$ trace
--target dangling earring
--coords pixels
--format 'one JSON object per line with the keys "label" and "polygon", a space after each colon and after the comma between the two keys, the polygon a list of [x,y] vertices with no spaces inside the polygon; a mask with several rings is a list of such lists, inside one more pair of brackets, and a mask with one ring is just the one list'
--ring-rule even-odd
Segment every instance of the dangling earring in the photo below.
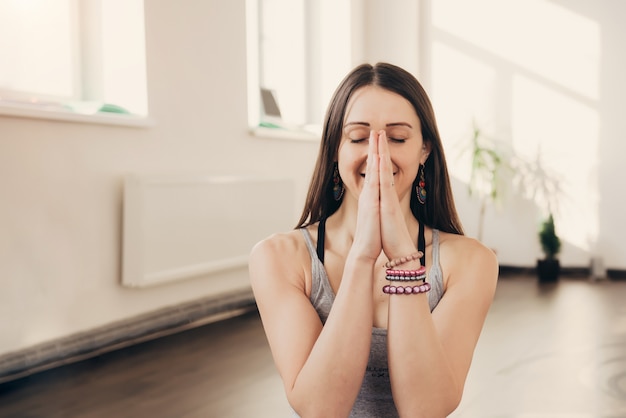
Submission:
{"label": "dangling earring", "polygon": [[345,189],[342,181],[341,180],[338,168],[338,164],[336,162],[334,166],[333,181],[333,194],[335,201],[339,201],[342,199]]}
{"label": "dangling earring", "polygon": [[426,186],[424,171],[424,165],[420,165],[418,175],[419,179],[418,181],[418,185],[416,186],[416,190],[417,198],[420,204],[424,205],[425,203],[427,194],[425,186]]}

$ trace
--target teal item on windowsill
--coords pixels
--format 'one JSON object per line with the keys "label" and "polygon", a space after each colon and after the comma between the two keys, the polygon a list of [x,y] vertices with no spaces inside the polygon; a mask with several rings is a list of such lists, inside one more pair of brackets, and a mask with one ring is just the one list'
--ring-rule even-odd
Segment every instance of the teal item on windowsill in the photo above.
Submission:
{"label": "teal item on windowsill", "polygon": [[127,110],[117,105],[114,104],[104,103],[97,112],[110,113],[125,114],[129,114],[131,113]]}
{"label": "teal item on windowsill", "polygon": [[284,129],[284,127],[274,123],[265,121],[261,121],[259,124],[259,127],[269,128],[276,129]]}

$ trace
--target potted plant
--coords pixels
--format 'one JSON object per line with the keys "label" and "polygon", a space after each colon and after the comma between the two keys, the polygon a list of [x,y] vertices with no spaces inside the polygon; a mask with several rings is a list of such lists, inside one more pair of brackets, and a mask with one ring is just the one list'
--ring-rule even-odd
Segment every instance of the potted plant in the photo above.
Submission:
{"label": "potted plant", "polygon": [[510,157],[504,144],[498,142],[484,134],[474,121],[473,126],[471,142],[468,148],[471,155],[471,169],[468,189],[470,196],[478,196],[480,203],[478,225],[478,230],[476,238],[481,242],[483,238],[484,222],[486,210],[489,205],[497,203],[501,197],[504,180],[507,171],[511,167],[509,162]]}
{"label": "potted plant", "polygon": [[542,215],[538,236],[539,242],[545,258],[537,260],[536,269],[539,283],[548,283],[558,281],[560,270],[560,263],[557,257],[561,249],[561,241],[556,232],[554,214],[558,213],[559,200],[562,194],[559,177],[542,163],[540,147],[534,159],[523,159],[518,157],[513,164],[517,173],[519,184],[528,198],[533,201]]}
{"label": "potted plant", "polygon": [[539,283],[553,283],[558,281],[560,270],[560,263],[557,256],[561,248],[561,243],[560,239],[556,233],[553,215],[550,213],[547,219],[542,222],[538,235],[544,257],[545,258],[537,260],[537,273]]}

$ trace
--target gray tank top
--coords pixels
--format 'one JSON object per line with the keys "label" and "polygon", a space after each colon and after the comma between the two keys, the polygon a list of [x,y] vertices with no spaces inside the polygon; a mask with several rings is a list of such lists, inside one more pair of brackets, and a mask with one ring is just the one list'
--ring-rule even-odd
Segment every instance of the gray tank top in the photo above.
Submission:
{"label": "gray tank top", "polygon": [[[367,418],[383,417],[388,418],[399,416],[392,397],[388,368],[387,353],[387,329],[373,327],[370,354],[369,359],[360,392],[349,417]],[[331,309],[335,296],[330,284],[325,268],[318,256],[310,235],[307,229],[301,228],[312,262],[312,283],[310,300],[324,325]],[[432,239],[432,265],[428,276],[431,287],[428,297],[431,312],[434,310],[443,295],[443,276],[439,260],[439,230],[433,230]]]}

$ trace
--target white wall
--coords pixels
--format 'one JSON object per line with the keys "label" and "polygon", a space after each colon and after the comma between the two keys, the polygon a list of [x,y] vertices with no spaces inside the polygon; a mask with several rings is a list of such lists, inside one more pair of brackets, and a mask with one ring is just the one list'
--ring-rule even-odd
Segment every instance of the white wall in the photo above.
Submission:
{"label": "white wall", "polygon": [[216,277],[192,279],[179,283],[138,290],[121,287],[122,180],[126,173],[179,173],[202,172],[229,174],[263,174],[293,177],[301,200],[317,150],[316,143],[252,138],[247,131],[245,2],[224,0],[186,0],[182,1],[151,0],[145,2],[149,108],[156,125],[148,128],[132,128],[6,117],[0,117],[0,272],[0,354],[19,349],[170,305],[199,298],[232,286],[233,280],[247,286],[246,270],[227,272]]}
{"label": "white wall", "polygon": [[[120,287],[122,177],[129,172],[207,172],[280,175],[293,177],[296,187],[296,209],[302,204],[317,151],[317,143],[251,137],[247,131],[246,94],[245,1],[241,0],[146,0],[147,63],[150,113],[157,123],[150,128],[130,128],[7,117],[0,117],[0,311],[0,354],[5,353],[170,305],[192,300],[224,287],[227,282],[239,281],[243,287],[248,279],[245,270],[226,273],[216,278],[198,278],[175,284],[138,290]],[[588,145],[598,149],[599,230],[608,268],[626,268],[623,210],[619,164],[624,153],[624,118],[620,115],[624,93],[625,54],[619,45],[625,34],[617,19],[625,10],[620,2],[584,2],[570,2],[598,21],[602,30],[601,88],[598,100],[593,102],[600,119],[600,142]],[[361,29],[377,36],[376,41],[363,42],[353,60],[404,60],[401,64],[417,68],[423,66],[412,40],[402,42],[408,31],[380,31],[385,24],[416,26],[413,13],[390,13],[392,23],[367,11]],[[510,216],[492,216],[487,231],[490,242],[510,264],[533,266],[535,254],[519,250],[524,245],[534,245],[535,235],[527,226],[535,221],[517,207]],[[459,197],[459,209],[467,225],[471,224],[475,208],[455,179]],[[567,257],[568,264],[578,265],[577,260]],[[382,3],[363,2],[377,8]],[[582,229],[590,220],[580,219]],[[434,96],[440,108],[441,98]]]}
{"label": "white wall", "polygon": [[[431,2],[432,22],[428,31],[431,51],[429,86],[446,146],[452,173],[457,179],[465,181],[469,178],[469,160],[459,158],[459,151],[471,138],[472,118],[488,135],[509,143],[518,153],[532,156],[540,146],[543,163],[560,177],[563,193],[559,200],[559,210],[555,217],[557,230],[563,242],[561,261],[566,266],[588,267],[592,255],[603,257],[606,267],[623,269],[626,265],[626,246],[620,240],[626,232],[623,215],[626,211],[626,200],[622,198],[618,181],[621,158],[626,154],[625,132],[626,122],[620,115],[626,90],[626,82],[618,75],[626,70],[626,54],[620,42],[624,35],[624,29],[617,17],[626,14],[626,3],[617,1],[475,0],[439,0]],[[496,249],[502,264],[527,266],[534,264],[533,259],[541,255],[536,234],[541,217],[541,202],[525,199],[509,187],[500,208],[489,208],[483,238],[486,243]],[[467,187],[458,182],[459,208],[469,235],[477,235],[478,212],[476,201],[467,199]]]}

